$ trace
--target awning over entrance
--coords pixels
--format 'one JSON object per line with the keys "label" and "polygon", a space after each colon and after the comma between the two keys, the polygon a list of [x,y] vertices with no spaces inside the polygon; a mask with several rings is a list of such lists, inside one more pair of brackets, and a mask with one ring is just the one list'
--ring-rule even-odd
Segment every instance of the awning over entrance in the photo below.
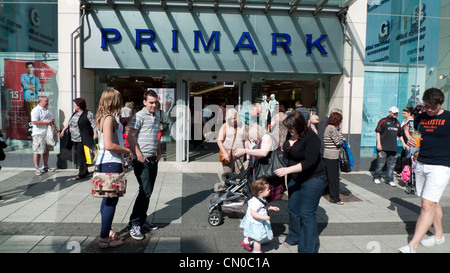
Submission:
{"label": "awning over entrance", "polygon": [[349,8],[357,0],[268,0],[264,1],[256,0],[188,0],[181,1],[137,0],[81,0],[81,4],[85,5],[88,9],[92,6],[107,5],[114,9],[120,8],[120,6],[128,6],[132,5],[139,9],[146,8],[161,8],[165,10],[173,8],[185,8],[191,11],[198,9],[210,8],[217,12],[224,10],[228,10],[233,9],[242,13],[245,10],[264,10],[265,13],[272,11],[285,11],[290,14],[297,11],[310,11],[315,15],[321,12],[342,12]]}

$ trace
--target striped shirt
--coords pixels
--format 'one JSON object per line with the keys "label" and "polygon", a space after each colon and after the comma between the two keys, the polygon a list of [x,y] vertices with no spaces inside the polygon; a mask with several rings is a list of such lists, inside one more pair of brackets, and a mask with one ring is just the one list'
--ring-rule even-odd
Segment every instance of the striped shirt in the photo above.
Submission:
{"label": "striped shirt", "polygon": [[157,152],[158,148],[158,139],[159,125],[161,121],[160,116],[156,114],[152,114],[148,112],[145,106],[142,110],[133,115],[131,120],[130,129],[134,129],[137,130],[136,138],[136,142],[142,154],[146,157],[155,156]]}
{"label": "striped shirt", "polygon": [[339,150],[341,146],[342,148],[343,142],[343,137],[342,135],[334,126],[328,125],[325,130],[324,135],[324,149],[323,158],[330,159],[338,159],[339,157]]}
{"label": "striped shirt", "polygon": [[310,118],[310,113],[308,109],[303,107],[299,107],[294,110],[300,112],[304,115],[306,121],[308,121]]}

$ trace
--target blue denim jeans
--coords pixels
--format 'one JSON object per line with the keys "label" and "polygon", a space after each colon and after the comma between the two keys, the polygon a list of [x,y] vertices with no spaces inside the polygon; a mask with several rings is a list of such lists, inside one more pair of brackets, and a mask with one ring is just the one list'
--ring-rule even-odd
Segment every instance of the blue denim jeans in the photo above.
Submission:
{"label": "blue denim jeans", "polygon": [[135,159],[133,161],[133,166],[135,175],[139,184],[139,190],[133,209],[132,213],[130,216],[130,225],[142,225],[147,217],[147,212],[149,205],[150,198],[153,190],[157,174],[158,168],[158,162],[152,161],[142,163]]}
{"label": "blue denim jeans", "polygon": [[375,179],[381,179],[381,172],[385,164],[387,164],[386,182],[388,183],[394,181],[394,177],[393,173],[397,158],[396,155],[397,153],[395,152],[377,151],[377,163],[375,171],[373,177]]}
{"label": "blue denim jeans", "polygon": [[289,198],[288,202],[289,222],[289,232],[285,240],[286,243],[290,245],[298,245],[298,253],[317,253],[319,249],[319,235],[316,214],[319,203],[326,184],[326,175],[316,177],[312,177],[303,183],[300,183],[293,179],[288,180],[288,188]]}
{"label": "blue denim jeans", "polygon": [[[117,196],[113,198],[102,198],[100,210],[101,214],[101,225],[100,238],[109,238],[109,233],[112,227],[112,224],[117,204],[119,199]],[[118,163],[104,163],[96,166],[99,172],[112,173],[119,173],[123,172],[123,168],[122,164]]]}

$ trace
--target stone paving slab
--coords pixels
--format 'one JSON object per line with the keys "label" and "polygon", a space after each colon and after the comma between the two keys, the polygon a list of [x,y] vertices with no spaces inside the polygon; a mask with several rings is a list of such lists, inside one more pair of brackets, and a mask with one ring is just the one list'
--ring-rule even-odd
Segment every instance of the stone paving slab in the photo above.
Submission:
{"label": "stone paving slab", "polygon": [[[90,196],[90,187],[88,179],[77,181],[73,179],[76,174],[76,170],[61,170],[36,177],[32,169],[3,168],[0,174],[0,195],[4,197],[0,202],[0,253],[65,253],[69,252],[100,253],[247,253],[238,245],[242,238],[242,231],[238,226],[243,215],[233,214],[225,216],[223,225],[216,227],[210,226],[207,221],[209,200],[213,192],[213,185],[220,180],[221,166],[216,163],[198,162],[194,163],[162,162],[160,166],[157,180],[150,204],[148,219],[159,226],[158,230],[150,232],[143,241],[136,241],[130,238],[125,229],[139,187],[131,169],[127,177],[129,181],[126,196],[120,199],[114,220],[113,229],[125,235],[125,243],[121,248],[101,250],[96,246],[100,229],[100,220],[99,209],[101,200]],[[370,173],[359,173],[341,174],[341,193],[346,205],[340,206],[329,202],[325,195],[320,202],[317,215],[320,234],[320,253],[396,253],[398,248],[406,243],[414,231],[415,223],[420,212],[420,197],[406,194],[400,182],[396,188],[384,184],[376,185],[372,182]],[[280,200],[273,203],[281,208],[280,212],[271,212],[274,240],[263,246],[263,250],[269,253],[297,253],[296,247],[283,247],[282,243],[288,231],[287,201]],[[449,238],[450,193],[448,187],[441,201],[444,212],[444,226],[447,238]],[[450,253],[450,242],[434,248],[419,247],[418,251],[424,253]]]}

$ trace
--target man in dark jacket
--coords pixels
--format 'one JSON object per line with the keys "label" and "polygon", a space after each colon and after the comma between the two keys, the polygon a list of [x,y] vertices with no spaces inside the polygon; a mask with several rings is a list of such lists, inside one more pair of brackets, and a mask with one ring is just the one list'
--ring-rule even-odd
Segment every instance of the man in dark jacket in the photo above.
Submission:
{"label": "man in dark jacket", "polygon": [[397,119],[399,109],[394,106],[389,109],[389,115],[379,121],[375,130],[376,134],[377,163],[375,171],[373,175],[374,179],[374,183],[380,184],[381,175],[381,171],[385,164],[387,164],[387,171],[386,178],[385,182],[391,186],[395,187],[393,171],[395,166],[396,161],[397,149],[397,139],[400,139],[404,148],[407,147],[402,137],[403,133],[399,122]]}

